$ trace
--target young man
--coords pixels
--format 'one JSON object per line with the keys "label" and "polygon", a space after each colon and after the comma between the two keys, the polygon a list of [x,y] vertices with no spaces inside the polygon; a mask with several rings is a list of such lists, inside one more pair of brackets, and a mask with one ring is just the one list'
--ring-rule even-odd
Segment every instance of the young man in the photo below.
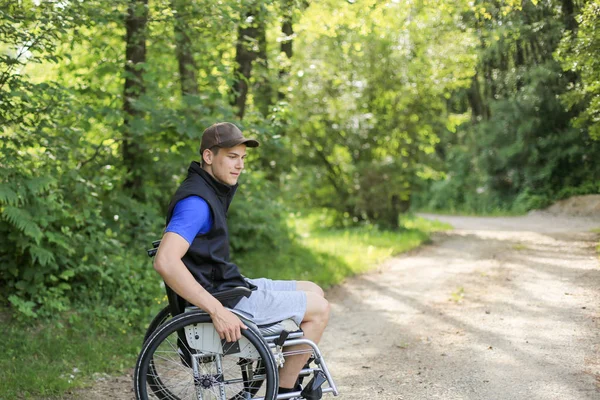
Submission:
{"label": "young man", "polygon": [[[241,339],[241,330],[248,329],[241,320],[210,294],[241,285],[255,290],[249,297],[235,300],[227,305],[238,310],[259,325],[266,324],[292,318],[300,325],[306,337],[318,343],[327,324],[329,316],[329,303],[324,298],[323,290],[316,284],[306,281],[274,281],[267,279],[246,279],[240,273],[238,267],[229,260],[229,240],[226,217],[228,209],[237,188],[237,183],[244,166],[247,147],[256,147],[260,144],[255,140],[243,137],[242,133],[233,123],[216,123],[205,130],[202,137],[200,152],[202,163],[192,162],[188,170],[188,175],[173,197],[167,213],[167,226],[156,255],[154,266],[169,287],[190,303],[209,313],[216,330],[222,339],[232,342]],[[297,390],[296,385],[298,374],[308,359],[309,355],[299,355],[288,358],[280,372],[280,394]]]}

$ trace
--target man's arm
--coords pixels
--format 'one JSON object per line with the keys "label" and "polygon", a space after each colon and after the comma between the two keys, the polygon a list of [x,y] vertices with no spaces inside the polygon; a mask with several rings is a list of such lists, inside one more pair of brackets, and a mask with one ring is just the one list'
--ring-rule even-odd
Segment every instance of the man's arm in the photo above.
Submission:
{"label": "man's arm", "polygon": [[221,338],[231,342],[241,339],[241,329],[248,329],[237,316],[228,310],[198,283],[182,261],[182,259],[190,245],[184,238],[174,232],[168,232],[163,236],[154,261],[154,267],[164,280],[166,284],[178,294],[192,304],[207,312],[211,317],[216,330]]}

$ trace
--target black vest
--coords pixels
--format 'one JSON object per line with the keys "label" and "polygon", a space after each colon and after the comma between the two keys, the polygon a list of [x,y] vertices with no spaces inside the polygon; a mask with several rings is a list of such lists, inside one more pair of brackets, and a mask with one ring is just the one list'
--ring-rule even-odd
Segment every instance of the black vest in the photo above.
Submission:
{"label": "black vest", "polygon": [[[227,211],[238,186],[228,186],[217,181],[207,172],[203,170],[198,162],[192,162],[189,168],[187,177],[177,190],[172,199],[167,212],[167,226],[172,216],[173,211],[178,201],[191,196],[199,196],[207,202],[212,212],[213,220],[213,226],[207,234],[197,235],[194,239],[182,260],[195,278],[210,294],[238,286],[253,288],[242,276],[237,265],[230,261],[229,239],[227,223]],[[227,306],[233,307],[240,299],[228,302]]]}

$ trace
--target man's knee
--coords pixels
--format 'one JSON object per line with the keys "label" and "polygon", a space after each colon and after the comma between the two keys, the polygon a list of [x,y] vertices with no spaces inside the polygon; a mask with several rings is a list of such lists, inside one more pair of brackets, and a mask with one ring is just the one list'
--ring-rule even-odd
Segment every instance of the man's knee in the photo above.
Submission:
{"label": "man's knee", "polygon": [[326,325],[329,320],[331,308],[330,304],[327,300],[323,299],[324,301],[324,303],[322,311],[322,317]]}
{"label": "man's knee", "polygon": [[301,290],[306,292],[310,292],[318,294],[320,297],[324,297],[324,292],[322,288],[318,285],[313,282],[309,281],[297,281],[297,290]]}
{"label": "man's knee", "polygon": [[307,302],[307,311],[305,316],[305,320],[313,321],[323,325],[326,325],[329,319],[330,311],[330,304],[325,298],[314,292],[306,292]]}

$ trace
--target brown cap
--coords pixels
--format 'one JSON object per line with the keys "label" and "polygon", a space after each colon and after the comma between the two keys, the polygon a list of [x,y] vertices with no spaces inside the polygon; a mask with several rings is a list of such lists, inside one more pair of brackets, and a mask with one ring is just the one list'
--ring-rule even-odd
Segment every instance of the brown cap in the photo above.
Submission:
{"label": "brown cap", "polygon": [[211,125],[203,133],[200,150],[201,155],[205,149],[209,149],[215,146],[223,148],[229,148],[234,147],[240,144],[245,144],[249,147],[259,147],[259,142],[253,139],[249,139],[244,137],[240,129],[234,124],[227,122],[222,122]]}

